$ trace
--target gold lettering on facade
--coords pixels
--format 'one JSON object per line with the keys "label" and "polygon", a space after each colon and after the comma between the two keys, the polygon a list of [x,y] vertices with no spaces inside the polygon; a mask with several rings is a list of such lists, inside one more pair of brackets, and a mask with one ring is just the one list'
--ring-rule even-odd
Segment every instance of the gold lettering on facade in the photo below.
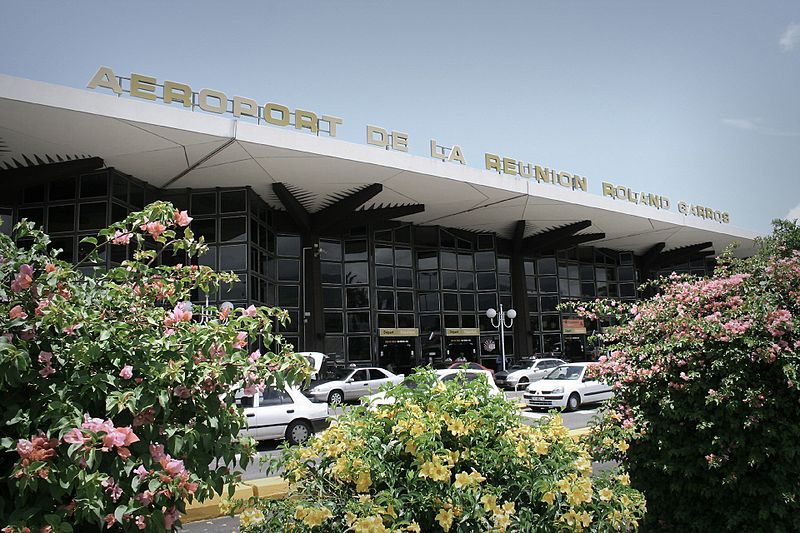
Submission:
{"label": "gold lettering on facade", "polygon": [[258,104],[255,100],[248,98],[238,96],[234,96],[232,100],[233,102],[233,112],[234,116],[239,117],[243,115],[258,118],[259,108]]}
{"label": "gold lettering on facade", "polygon": [[163,97],[163,101],[168,104],[172,103],[174,101],[181,102],[184,107],[192,107],[192,89],[187,85],[171,81],[164,81]]}
{"label": "gold lettering on facade", "polygon": [[322,115],[321,119],[329,124],[329,135],[332,137],[336,137],[336,129],[337,125],[341,125],[343,121],[341,118],[333,116],[327,115]]}
{"label": "gold lettering on facade", "polygon": [[[220,114],[226,113],[228,97],[224,93],[210,89],[202,89],[198,95],[198,100],[200,108],[205,111]],[[216,103],[213,102],[215,99]]]}
{"label": "gold lettering on facade", "polygon": [[454,145],[450,152],[448,161],[456,161],[463,165],[466,165],[466,163],[461,149],[459,145]]}
{"label": "gold lettering on facade", "polygon": [[130,95],[136,97],[154,101],[156,100],[155,88],[156,90],[156,79],[152,77],[134,73],[132,73],[130,79]]}
{"label": "gold lettering on facade", "polygon": [[[290,119],[290,112],[287,106],[275,103],[268,103],[264,105],[264,118],[268,123],[279,126],[285,126],[289,125]],[[278,113],[280,117],[276,117],[273,113]]]}
{"label": "gold lettering on facade", "polygon": [[439,159],[444,162],[447,158],[447,157],[443,149],[440,150],[436,140],[432,139],[430,142],[430,153],[431,157]]}
{"label": "gold lettering on facade", "polygon": [[499,156],[495,154],[485,153],[485,166],[487,170],[491,170],[495,171],[499,173],[501,172],[500,165],[500,161]]}
{"label": "gold lettering on facade", "polygon": [[310,111],[297,109],[295,111],[295,128],[298,129],[308,128],[312,133],[317,134],[319,130],[318,127],[318,118],[316,114]]}
{"label": "gold lettering on facade", "polygon": [[96,89],[97,87],[101,87],[110,89],[118,95],[121,95],[123,91],[116,77],[111,69],[107,67],[100,67],[97,72],[90,81],[87,87],[91,89]]}
{"label": "gold lettering on facade", "polygon": [[636,191],[628,187],[615,185],[607,182],[602,182],[602,195],[617,200],[625,200],[631,203],[653,207],[660,210],[669,210],[671,204],[667,197],[651,193]]}
{"label": "gold lettering on facade", "polygon": [[389,143],[387,130],[376,126],[367,125],[367,143],[372,145],[379,146],[383,148],[387,148]]}
{"label": "gold lettering on facade", "polygon": [[408,134],[396,131],[392,131],[391,135],[392,149],[404,152],[408,152]]}

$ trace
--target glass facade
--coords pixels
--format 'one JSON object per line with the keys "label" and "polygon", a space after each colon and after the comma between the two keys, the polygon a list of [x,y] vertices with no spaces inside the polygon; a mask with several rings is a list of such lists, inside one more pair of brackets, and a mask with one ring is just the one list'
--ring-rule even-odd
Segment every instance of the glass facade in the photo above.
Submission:
{"label": "glass facade", "polygon": [[[554,351],[573,358],[590,351],[585,335],[564,334],[563,320],[576,317],[558,310],[561,302],[610,297],[624,300],[636,298],[641,275],[633,253],[582,246],[522,258],[518,277],[512,277],[513,261],[509,242],[490,233],[475,233],[435,226],[396,225],[392,229],[360,227],[341,235],[320,235],[311,247],[285,214],[270,207],[248,187],[160,190],[112,169],[59,179],[24,190],[19,206],[0,210],[0,231],[10,232],[10,221],[25,218],[43,226],[52,237],[52,246],[63,250],[60,257],[87,270],[117,265],[127,257],[130,250],[116,246],[102,254],[98,266],[81,263],[89,249],[78,241],[154,200],[170,201],[194,217],[190,228],[209,245],[208,253],[192,261],[219,270],[234,271],[240,279],[210,294],[195,292],[191,298],[199,304],[229,301],[238,307],[251,304],[277,306],[289,311],[290,321],[277,330],[299,350],[318,349],[340,364],[379,363],[383,357],[414,363],[444,362],[464,357],[494,367],[500,352],[498,331],[484,314],[489,307],[510,309],[526,298],[526,317],[519,314],[504,339],[506,354],[513,358]],[[655,275],[674,271],[705,275],[713,268],[713,260],[698,258],[651,273]],[[186,257],[161,256],[163,264],[185,263]],[[381,330],[403,330],[405,338],[381,336]],[[313,331],[313,314],[322,314],[318,331]],[[521,336],[532,349],[514,346]],[[587,322],[589,335],[598,326]]]}

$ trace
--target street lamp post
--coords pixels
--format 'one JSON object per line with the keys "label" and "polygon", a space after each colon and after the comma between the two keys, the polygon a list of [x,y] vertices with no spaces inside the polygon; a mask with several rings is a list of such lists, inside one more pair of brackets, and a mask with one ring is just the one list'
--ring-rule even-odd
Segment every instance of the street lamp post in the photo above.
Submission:
{"label": "street lamp post", "polygon": [[[486,315],[489,319],[494,328],[499,328],[500,346],[502,361],[502,370],[506,371],[506,362],[504,340],[504,332],[505,328],[511,328],[516,317],[516,311],[513,309],[504,310],[501,302],[499,312],[493,308],[489,308],[486,312]],[[508,324],[505,323],[506,316],[509,320]],[[497,323],[495,323],[495,317],[497,317]]]}
{"label": "street lamp post", "polygon": [[[198,320],[200,323],[204,323],[213,318],[214,313],[209,304],[209,298],[206,296],[204,305],[198,311],[194,309],[194,306],[191,301],[187,301],[181,302],[181,306],[184,310],[192,313],[198,316]],[[234,309],[234,305],[230,301],[225,301],[220,306],[220,311],[224,311],[229,314]],[[227,321],[227,318],[223,320],[223,322]]]}

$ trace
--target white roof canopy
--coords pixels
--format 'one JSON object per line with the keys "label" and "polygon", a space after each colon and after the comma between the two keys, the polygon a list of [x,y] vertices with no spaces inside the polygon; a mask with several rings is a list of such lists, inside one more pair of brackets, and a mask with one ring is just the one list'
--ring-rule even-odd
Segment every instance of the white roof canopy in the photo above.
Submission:
{"label": "white roof canopy", "polygon": [[101,157],[106,164],[157,186],[165,188],[251,186],[269,205],[282,207],[271,186],[278,181],[311,194],[303,202],[309,212],[317,211],[329,195],[379,182],[384,188],[370,203],[424,203],[424,212],[400,218],[418,224],[431,224],[477,231],[490,231],[509,238],[518,220],[526,220],[526,236],[583,219],[593,223],[584,233],[605,233],[605,238],[592,244],[642,254],[658,242],[665,242],[667,250],[709,241],[718,253],[734,242],[741,244],[737,256],[753,253],[755,233],[724,224],[545,183],[402,153],[282,128],[186,110],[182,108],[0,75],[0,170],[5,162],[22,161],[22,156],[78,154]]}

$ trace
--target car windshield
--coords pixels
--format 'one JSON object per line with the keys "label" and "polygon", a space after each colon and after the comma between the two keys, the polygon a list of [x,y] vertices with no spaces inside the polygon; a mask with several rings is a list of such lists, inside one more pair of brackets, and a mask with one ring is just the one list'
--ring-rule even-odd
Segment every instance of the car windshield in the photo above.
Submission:
{"label": "car windshield", "polygon": [[305,356],[305,357],[309,364],[312,369],[315,369],[315,361],[312,357],[308,356]]}
{"label": "car windshield", "polygon": [[579,379],[583,369],[583,366],[560,366],[556,368],[543,379],[547,380],[575,380]]}
{"label": "car windshield", "polygon": [[535,362],[536,361],[521,361],[519,362],[514,364],[510,367],[508,369],[509,371],[520,370],[525,370],[531,368]]}
{"label": "car windshield", "polygon": [[333,378],[337,380],[343,380],[347,378],[353,371],[353,369],[347,368],[336,368],[333,373]]}

